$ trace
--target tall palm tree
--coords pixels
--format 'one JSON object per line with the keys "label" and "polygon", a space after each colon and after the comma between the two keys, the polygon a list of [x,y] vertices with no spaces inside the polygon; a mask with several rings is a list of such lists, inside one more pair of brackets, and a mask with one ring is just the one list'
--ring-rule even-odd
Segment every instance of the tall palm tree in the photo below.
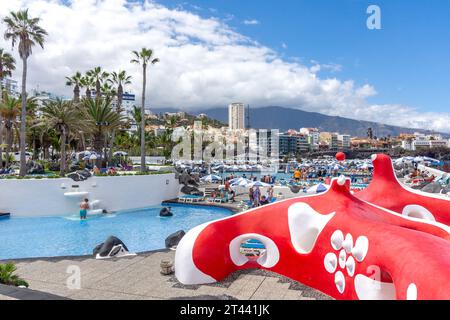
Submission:
{"label": "tall palm tree", "polygon": [[60,137],[61,164],[60,167],[60,175],[64,176],[66,169],[66,145],[68,136],[72,133],[74,133],[78,130],[82,129],[84,125],[79,109],[75,107],[74,103],[71,101],[63,101],[59,99],[55,101],[46,102],[41,110],[42,114],[42,121],[39,125],[47,127],[54,128],[58,133]]}
{"label": "tall palm tree", "polygon": [[80,85],[85,88],[85,95],[87,99],[91,99],[92,89],[95,85],[95,83],[94,79],[86,74],[86,75],[82,77],[80,81]]}
{"label": "tall palm tree", "polygon": [[13,141],[13,128],[16,123],[17,118],[20,113],[21,109],[21,102],[19,99],[5,95],[4,101],[0,105],[0,115],[4,120],[4,124],[6,131],[6,155],[5,153],[6,158],[5,167],[8,168],[9,164],[10,157],[10,153]]}
{"label": "tall palm tree", "polygon": [[[14,69],[15,71],[15,60],[12,55],[4,51],[4,49],[0,48],[0,104],[2,103],[4,95],[3,90],[3,79],[7,76],[11,76]],[[4,167],[3,166],[2,156],[3,150],[2,146],[3,144],[3,120],[0,114],[0,168]]]}
{"label": "tall palm tree", "polygon": [[125,70],[117,72],[112,72],[111,75],[110,79],[107,80],[112,84],[116,86],[117,100],[117,111],[120,113],[123,100],[123,86],[129,84],[131,84],[131,79],[132,77],[127,75]]}
{"label": "tall palm tree", "polygon": [[73,100],[76,104],[77,103],[80,101],[80,88],[83,87],[83,82],[82,84],[83,77],[81,73],[80,72],[76,72],[73,76],[69,77],[66,77],[66,85],[68,86],[72,86],[74,87],[73,91],[74,95]]}
{"label": "tall palm tree", "polygon": [[153,65],[160,61],[158,58],[153,58],[153,51],[150,49],[142,48],[140,52],[136,51],[131,51],[134,57],[131,61],[131,63],[142,65],[143,77],[142,100],[141,105],[141,151],[141,171],[145,172],[147,169],[145,161],[145,100],[146,82],[147,70],[147,66],[149,63]]}
{"label": "tall palm tree", "polygon": [[3,79],[8,76],[11,77],[12,73],[15,69],[15,60],[12,56],[12,55],[4,51],[4,49],[0,48],[0,103],[2,102],[3,96]]}
{"label": "tall palm tree", "polygon": [[84,114],[83,117],[88,127],[87,131],[92,134],[93,145],[94,149],[98,154],[102,154],[102,149],[104,149],[105,160],[106,158],[106,154],[108,135],[113,131],[118,129],[122,125],[123,117],[114,111],[111,106],[111,99],[84,99],[82,102],[84,108],[83,110]]}
{"label": "tall palm tree", "polygon": [[[129,84],[131,84],[131,76],[126,75],[126,71],[123,70],[118,72],[113,72],[110,74],[110,78],[108,79],[108,83],[109,83],[116,86],[115,93],[117,97],[116,112],[120,114],[122,112],[123,92],[123,86]],[[115,137],[116,131],[112,132],[111,143],[109,154],[109,158],[111,161],[113,153],[113,148],[112,144],[113,144],[115,140]]]}
{"label": "tall palm tree", "polygon": [[102,93],[101,88],[102,90],[102,84],[108,79],[109,75],[109,73],[105,71],[99,66],[100,67],[95,67],[95,68],[86,72],[87,76],[92,78],[95,82],[96,94],[96,99],[100,99],[102,97]]}
{"label": "tall palm tree", "polygon": [[104,98],[111,99],[117,94],[115,89],[109,82],[105,82],[101,84],[101,89],[100,89]]}
{"label": "tall palm tree", "polygon": [[22,96],[21,117],[20,140],[20,176],[25,176],[26,172],[26,113],[26,91],[27,69],[27,60],[32,53],[32,48],[37,44],[42,48],[44,47],[44,43],[47,32],[39,26],[40,18],[31,18],[28,14],[28,9],[15,12],[10,12],[9,16],[5,17],[3,20],[6,25],[6,30],[4,36],[6,40],[11,40],[13,48],[18,41],[18,51],[23,64],[22,77]]}

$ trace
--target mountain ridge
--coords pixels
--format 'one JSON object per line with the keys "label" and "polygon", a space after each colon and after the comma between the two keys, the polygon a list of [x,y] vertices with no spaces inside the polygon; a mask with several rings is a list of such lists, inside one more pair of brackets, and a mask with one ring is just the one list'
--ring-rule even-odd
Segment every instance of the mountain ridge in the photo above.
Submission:
{"label": "mountain ridge", "polygon": [[[338,132],[342,134],[349,134],[355,137],[367,137],[367,128],[372,128],[374,136],[380,137],[397,136],[401,133],[411,133],[418,132],[426,134],[437,133],[446,138],[450,138],[450,133],[445,133],[429,130],[403,127],[390,125],[369,121],[352,119],[338,116],[331,116],[315,112],[276,106],[267,106],[269,107],[250,108],[250,127],[254,129],[280,129],[280,131],[285,131],[292,129],[298,130],[303,127],[310,128],[317,128],[321,131],[332,132]],[[228,108],[211,108],[207,109],[185,111],[188,113],[204,113],[210,118],[218,120],[228,124]],[[152,110],[154,113],[184,111],[174,108],[161,108]]]}

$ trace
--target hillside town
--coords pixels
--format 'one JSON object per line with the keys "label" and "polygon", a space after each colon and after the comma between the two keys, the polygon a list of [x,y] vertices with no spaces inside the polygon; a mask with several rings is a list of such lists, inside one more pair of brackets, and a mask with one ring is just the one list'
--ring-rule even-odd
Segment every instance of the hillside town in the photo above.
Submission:
{"label": "hillside town", "polygon": [[[278,130],[276,137],[271,135],[276,128],[257,128],[263,131],[267,129],[267,136],[263,136],[257,133],[256,148],[261,144],[267,144],[267,149],[272,150],[275,144],[281,158],[292,157],[305,157],[342,151],[355,151],[386,152],[395,155],[419,155],[425,153],[435,155],[434,151],[438,151],[438,157],[444,155],[445,159],[450,158],[450,139],[444,137],[440,134],[425,134],[420,132],[410,133],[402,133],[397,136],[378,137],[374,133],[372,128],[367,128],[367,135],[358,137],[343,133],[335,132],[321,131],[317,128],[293,128],[284,132]],[[145,108],[146,120],[145,132],[151,137],[158,138],[173,132],[173,128],[180,127],[192,132],[195,127],[195,122],[201,122],[204,133],[211,136],[220,135],[226,135],[232,139],[237,136],[247,136],[251,129],[248,113],[248,106],[242,103],[231,103],[228,107],[228,124],[209,117],[204,113],[191,114],[185,111],[155,113],[149,108]],[[140,119],[136,115],[140,108],[136,107],[137,103],[135,93],[124,92],[121,103],[121,114],[128,120],[124,122],[123,132],[132,135],[138,133]],[[54,101],[58,99],[67,100],[72,99],[36,89],[32,93],[32,97],[37,101],[38,109],[48,102]],[[11,96],[19,96],[17,81],[10,78],[3,78],[2,85]],[[111,103],[113,107],[117,106],[118,99],[116,95]],[[157,149],[154,155],[162,155]],[[95,90],[90,93],[95,97]]]}

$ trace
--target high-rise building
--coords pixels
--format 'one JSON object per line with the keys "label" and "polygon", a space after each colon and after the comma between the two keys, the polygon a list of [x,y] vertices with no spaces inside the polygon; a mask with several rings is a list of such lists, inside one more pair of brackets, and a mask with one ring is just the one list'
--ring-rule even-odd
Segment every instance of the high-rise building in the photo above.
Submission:
{"label": "high-rise building", "polygon": [[1,81],[1,87],[9,94],[7,95],[16,96],[19,94],[19,90],[17,81],[10,78],[3,78]]}
{"label": "high-rise building", "polygon": [[232,130],[241,130],[245,129],[245,105],[242,103],[233,103],[229,105],[229,129]]}

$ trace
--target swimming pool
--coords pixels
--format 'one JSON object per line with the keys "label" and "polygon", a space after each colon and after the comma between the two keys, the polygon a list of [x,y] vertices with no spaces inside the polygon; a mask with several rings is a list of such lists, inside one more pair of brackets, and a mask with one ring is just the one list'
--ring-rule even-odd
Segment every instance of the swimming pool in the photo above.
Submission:
{"label": "swimming pool", "polygon": [[111,215],[89,217],[87,221],[80,221],[78,216],[62,217],[22,217],[0,218],[0,259],[66,256],[88,255],[92,253],[93,248],[111,235],[117,236],[125,243],[131,252],[140,252],[161,249],[165,247],[165,237],[179,230],[187,231],[206,222],[226,217],[231,215],[230,211],[222,208],[182,205],[172,205],[172,211],[175,216],[164,218],[159,217],[161,206],[137,210],[116,213]]}

